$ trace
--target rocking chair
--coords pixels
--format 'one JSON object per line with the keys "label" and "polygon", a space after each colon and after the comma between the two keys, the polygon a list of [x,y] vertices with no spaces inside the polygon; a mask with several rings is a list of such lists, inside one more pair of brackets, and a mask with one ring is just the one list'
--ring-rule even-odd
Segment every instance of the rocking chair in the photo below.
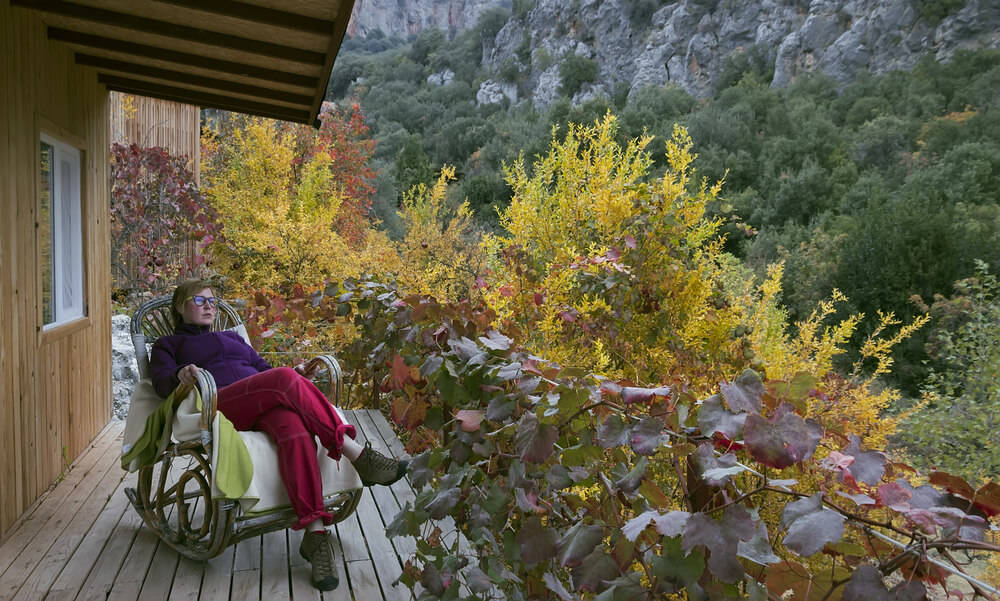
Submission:
{"label": "rocking chair", "polygon": [[[201,398],[200,431],[191,439],[170,441],[155,461],[138,467],[137,487],[125,489],[127,497],[146,525],[166,543],[182,555],[195,560],[205,560],[219,555],[228,546],[242,540],[291,526],[298,519],[290,508],[282,507],[262,512],[245,512],[239,500],[213,497],[213,425],[216,415],[217,388],[213,376],[206,370],[199,370],[197,385]],[[140,378],[149,379],[149,348],[159,337],[172,334],[174,328],[170,296],[154,299],[140,306],[131,319],[131,334]],[[335,407],[339,407],[342,391],[342,373],[336,360],[331,355],[319,355],[305,365],[304,374],[312,379]],[[338,523],[354,513],[361,496],[359,485],[355,488],[335,492],[324,497],[324,507]],[[246,330],[240,317],[230,304],[219,300],[213,330],[233,329],[246,339]],[[182,383],[174,393],[173,399],[183,399],[189,392]],[[355,474],[349,462],[341,461],[342,468]],[[324,372],[329,376],[324,379],[315,378]]]}

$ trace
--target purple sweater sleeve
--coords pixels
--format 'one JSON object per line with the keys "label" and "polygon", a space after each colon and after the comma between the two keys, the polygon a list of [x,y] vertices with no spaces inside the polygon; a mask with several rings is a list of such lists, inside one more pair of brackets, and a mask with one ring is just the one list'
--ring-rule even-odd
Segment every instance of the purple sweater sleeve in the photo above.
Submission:
{"label": "purple sweater sleeve", "polygon": [[250,364],[260,372],[268,370],[272,368],[272,366],[258,354],[256,350],[252,346],[246,345],[250,348],[251,356]]}
{"label": "purple sweater sleeve", "polygon": [[175,346],[169,338],[161,338],[152,347],[149,367],[152,382],[155,390],[160,397],[165,398],[175,389],[180,382],[176,374],[181,366],[177,364],[175,356]]}

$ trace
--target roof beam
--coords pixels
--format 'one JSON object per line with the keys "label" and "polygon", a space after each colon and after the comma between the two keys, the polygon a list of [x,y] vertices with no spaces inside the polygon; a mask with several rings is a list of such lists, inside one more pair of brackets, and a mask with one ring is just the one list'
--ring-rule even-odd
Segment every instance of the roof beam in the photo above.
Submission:
{"label": "roof beam", "polygon": [[246,84],[238,82],[176,71],[86,54],[75,53],[75,63],[105,70],[132,74],[185,84],[257,97],[310,106],[314,96]]}
{"label": "roof beam", "polygon": [[324,65],[326,57],[321,53],[272,43],[169,22],[92,7],[75,4],[61,0],[12,0],[10,4],[81,20],[151,34],[241,51],[268,57],[311,65]]}
{"label": "roof beam", "polygon": [[[311,109],[311,114],[314,118],[313,126],[318,128],[321,126],[319,115],[332,72],[334,62],[338,54],[349,23],[349,18],[340,18],[335,21],[330,31],[330,40],[323,69],[321,73],[321,84],[316,88],[316,92]],[[343,14],[350,15],[353,10],[354,0],[338,0],[338,16]]]}
{"label": "roof beam", "polygon": [[334,22],[256,5],[234,0],[158,0],[162,3],[167,3],[191,9],[263,24],[276,26],[288,29],[310,33],[326,35],[334,28]]}
{"label": "roof beam", "polygon": [[314,89],[319,85],[319,80],[315,77],[259,67],[237,62],[211,58],[195,54],[171,50],[53,27],[48,27],[48,39],[72,44],[149,58],[226,73],[236,74],[263,80],[294,85]]}
{"label": "roof beam", "polygon": [[296,109],[192,90],[100,73],[97,80],[109,89],[132,94],[154,97],[200,106],[240,112],[247,112],[277,119],[305,123],[310,115],[309,111]]}

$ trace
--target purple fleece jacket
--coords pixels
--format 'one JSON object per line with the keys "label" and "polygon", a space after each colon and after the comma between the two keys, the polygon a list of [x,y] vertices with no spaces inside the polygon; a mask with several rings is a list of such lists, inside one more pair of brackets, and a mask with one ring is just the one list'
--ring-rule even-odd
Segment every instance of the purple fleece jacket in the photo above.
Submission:
{"label": "purple fleece jacket", "polygon": [[238,380],[271,368],[265,360],[235,332],[229,331],[212,332],[207,326],[183,324],[175,328],[175,334],[159,338],[151,349],[150,370],[152,382],[157,393],[165,399],[179,383],[176,373],[183,366],[193,364],[210,372],[213,376],[217,386],[221,388]]}

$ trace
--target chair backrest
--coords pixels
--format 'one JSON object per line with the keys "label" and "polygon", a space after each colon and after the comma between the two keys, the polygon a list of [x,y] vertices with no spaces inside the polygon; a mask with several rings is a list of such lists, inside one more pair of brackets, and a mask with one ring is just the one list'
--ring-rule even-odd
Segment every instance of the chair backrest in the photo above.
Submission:
{"label": "chair backrest", "polygon": [[[175,326],[171,309],[172,296],[162,296],[146,302],[139,307],[131,318],[130,332],[135,352],[138,371],[141,379],[149,377],[149,349],[159,337],[173,334]],[[247,339],[246,329],[240,316],[230,304],[220,299],[217,304],[216,316],[211,328],[214,331],[234,329],[245,339]]]}

